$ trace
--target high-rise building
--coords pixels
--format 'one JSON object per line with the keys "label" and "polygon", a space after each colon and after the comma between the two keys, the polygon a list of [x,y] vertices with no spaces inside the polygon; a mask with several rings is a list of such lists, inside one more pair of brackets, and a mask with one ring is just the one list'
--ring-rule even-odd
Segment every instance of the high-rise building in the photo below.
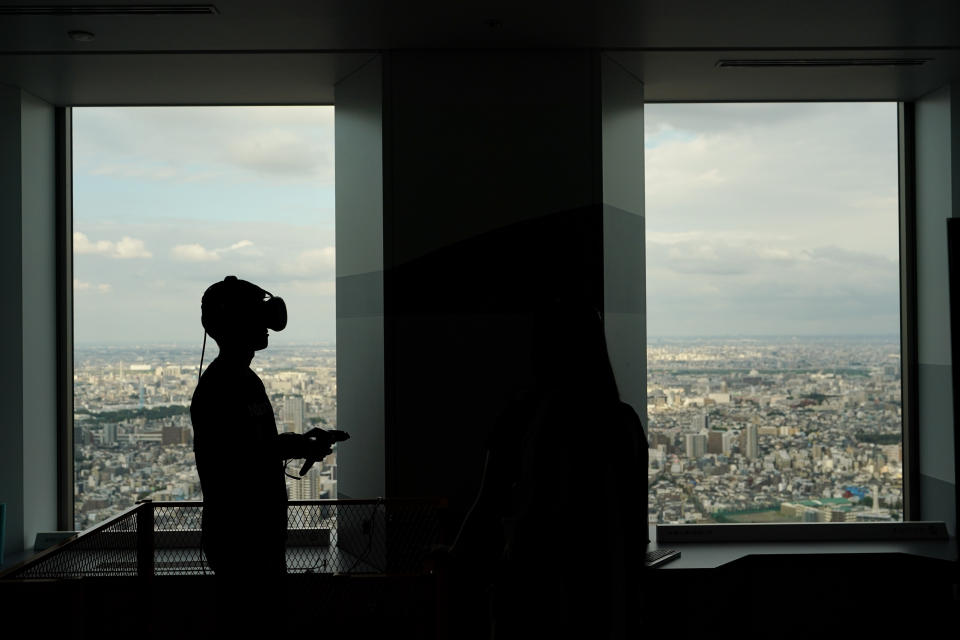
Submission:
{"label": "high-rise building", "polygon": [[710,430],[708,434],[707,452],[714,454],[723,454],[723,439],[727,432],[722,431]]}
{"label": "high-rise building", "polygon": [[697,459],[704,456],[707,451],[707,433],[698,433],[696,434],[686,434],[685,438],[686,450],[686,456],[690,459]]}
{"label": "high-rise building", "polygon": [[756,424],[748,424],[744,431],[744,456],[753,461],[759,457],[758,428]]}
{"label": "high-rise building", "polygon": [[706,412],[704,412],[697,415],[693,416],[690,422],[683,430],[688,433],[697,433],[704,432],[709,430],[709,418]]}
{"label": "high-rise building", "polygon": [[722,451],[723,455],[730,455],[732,451],[733,445],[736,442],[737,436],[736,432],[728,431],[723,433],[722,440]]}
{"label": "high-rise building", "polygon": [[321,472],[321,465],[314,465],[306,475],[297,480],[291,479],[287,480],[288,496],[289,500],[317,500],[320,496]]}
{"label": "high-rise building", "polygon": [[283,413],[284,431],[296,433],[303,433],[304,413],[304,398],[300,395],[289,395],[284,397]]}

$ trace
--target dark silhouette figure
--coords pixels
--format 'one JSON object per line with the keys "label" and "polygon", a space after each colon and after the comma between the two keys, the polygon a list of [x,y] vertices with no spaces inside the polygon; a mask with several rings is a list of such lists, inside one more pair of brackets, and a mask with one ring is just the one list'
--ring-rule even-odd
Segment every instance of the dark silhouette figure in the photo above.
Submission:
{"label": "dark silhouette figure", "polygon": [[639,417],[631,407],[621,401],[608,357],[601,318],[589,305],[576,301],[556,302],[537,314],[533,338],[534,387],[517,395],[502,415],[490,437],[480,492],[452,548],[451,571],[476,578],[488,586],[492,638],[621,638],[635,635],[647,537],[646,508],[647,443]]}
{"label": "dark silhouette figure", "polygon": [[202,547],[218,584],[218,611],[227,626],[252,631],[280,622],[286,563],[287,497],[284,477],[286,460],[304,458],[310,464],[331,453],[332,443],[349,437],[343,432],[314,429],[305,434],[278,433],[273,410],[260,378],[249,368],[255,352],[268,346],[268,328],[278,332],[286,326],[286,308],[283,300],[246,281],[230,276],[208,287],[202,298],[202,323],[205,330],[219,345],[219,354],[201,375],[190,408],[194,434],[194,451],[204,499],[202,522]]}

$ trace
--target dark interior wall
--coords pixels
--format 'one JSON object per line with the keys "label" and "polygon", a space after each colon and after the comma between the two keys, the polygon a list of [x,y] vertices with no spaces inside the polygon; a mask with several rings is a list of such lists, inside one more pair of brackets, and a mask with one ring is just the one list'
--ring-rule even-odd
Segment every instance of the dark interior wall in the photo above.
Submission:
{"label": "dark interior wall", "polygon": [[21,98],[21,172],[23,331],[23,388],[24,524],[24,547],[31,547],[37,532],[57,530],[57,376],[56,231],[55,126],[53,106],[24,92]]}
{"label": "dark interior wall", "polygon": [[585,52],[490,53],[391,53],[385,69],[388,115],[385,150],[389,194],[385,210],[385,301],[387,317],[388,485],[395,495],[435,495],[453,497],[454,512],[468,503],[480,480],[484,443],[509,397],[530,383],[530,312],[538,300],[579,289],[597,304],[601,298],[601,230],[598,203],[593,56]]}
{"label": "dark interior wall", "polygon": [[946,86],[922,98],[915,103],[916,179],[917,330],[919,413],[918,429],[920,494],[921,500],[920,517],[925,520],[944,520],[954,536],[956,531],[954,448],[948,263],[946,233],[946,218],[959,217],[960,193],[954,187],[960,187],[960,168],[951,162],[960,150],[960,103],[957,99],[955,87]]}
{"label": "dark interior wall", "polygon": [[23,325],[21,297],[22,275],[21,255],[22,251],[20,177],[21,154],[20,150],[21,90],[0,85],[0,226],[0,281],[5,292],[4,304],[0,305],[0,378],[3,382],[0,386],[0,503],[6,503],[6,528],[5,545],[7,554],[23,550],[23,527],[24,515],[23,492],[23,421],[22,404],[23,382],[22,378],[23,350],[21,341]]}
{"label": "dark interior wall", "polygon": [[604,321],[607,344],[621,399],[632,406],[647,427],[646,357],[645,234],[644,129],[644,85],[622,65],[607,55],[600,57],[601,88],[603,223],[603,255]]}
{"label": "dark interior wall", "polygon": [[352,440],[338,448],[338,491],[341,497],[376,497],[385,495],[383,260],[382,60],[378,56],[336,86],[337,106],[335,124],[336,166],[336,295],[337,335],[338,427],[350,433]]}
{"label": "dark interior wall", "polygon": [[[484,443],[511,397],[531,384],[531,313],[541,304],[558,296],[576,296],[617,315],[617,328],[636,328],[637,305],[623,289],[613,305],[605,305],[605,271],[613,278],[624,269],[638,269],[633,283],[642,282],[642,254],[627,252],[626,244],[642,237],[642,149],[642,85],[630,76],[640,93],[619,89],[638,101],[628,120],[639,127],[623,144],[639,143],[640,151],[610,150],[611,161],[640,162],[629,175],[641,184],[622,187],[621,209],[604,210],[601,53],[586,51],[565,52],[391,53],[385,64],[385,181],[388,193],[384,208],[387,393],[388,488],[396,495],[438,495],[452,497],[455,511],[472,497],[481,475]],[[615,259],[606,259],[607,222],[628,233]],[[630,370],[632,389],[646,389],[636,380],[644,361],[633,356],[619,360],[620,370]],[[631,347],[631,355],[645,348],[642,332]]]}
{"label": "dark interior wall", "polygon": [[[485,442],[510,399],[532,384],[531,349],[534,310],[556,297],[577,297],[604,311],[614,367],[625,399],[643,415],[645,408],[645,316],[643,306],[643,137],[642,83],[597,51],[558,52],[392,52],[338,84],[337,91],[338,401],[340,426],[354,434],[338,455],[340,494],[352,496],[439,496],[453,498],[454,514],[471,500],[480,480]],[[382,379],[376,358],[382,352]]]}
{"label": "dark interior wall", "polygon": [[403,220],[389,226],[389,259],[394,267],[441,248],[519,222],[592,204],[596,201],[594,132],[592,128],[594,68],[590,52],[566,52],[390,53],[385,71],[388,106],[387,155],[392,193],[386,214]]}
{"label": "dark interior wall", "polygon": [[0,328],[4,337],[0,343],[0,407],[0,502],[7,503],[6,552],[14,553],[32,546],[36,532],[57,529],[57,455],[55,249],[55,180],[54,107],[21,90],[0,86],[0,267],[0,277],[5,294],[0,310]]}

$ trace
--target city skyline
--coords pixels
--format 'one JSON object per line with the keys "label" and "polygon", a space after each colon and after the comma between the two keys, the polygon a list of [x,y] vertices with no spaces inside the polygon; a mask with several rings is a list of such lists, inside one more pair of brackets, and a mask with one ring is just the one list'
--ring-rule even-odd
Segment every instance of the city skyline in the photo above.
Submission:
{"label": "city skyline", "polygon": [[[778,334],[774,333],[766,334],[761,333],[751,334],[736,333],[728,334],[699,334],[695,335],[673,334],[647,335],[648,340],[656,341],[673,340],[683,341],[727,339],[737,340],[804,339],[873,339],[886,338],[900,340],[900,332],[887,333],[834,333],[812,334],[790,333]],[[108,348],[113,347],[124,349],[140,345],[147,347],[171,347],[187,349],[195,346],[198,357],[202,348],[202,334],[199,341],[189,339],[182,341],[149,341],[132,339],[128,341],[119,340],[89,341],[73,341],[76,346],[85,348],[96,347]],[[282,347],[309,346],[336,346],[336,340],[320,340],[316,341],[283,341]],[[217,345],[208,338],[206,352],[208,356],[216,351]],[[270,349],[269,344],[266,351]]]}
{"label": "city skyline", "polygon": [[[650,345],[648,352],[649,511],[651,522],[902,520],[902,439],[899,340],[839,338],[830,340],[728,340],[678,339]],[[75,503],[78,528],[88,527],[146,497],[161,500],[202,500],[190,443],[192,436],[188,407],[196,380],[198,348],[111,347],[78,349],[75,373]],[[253,365],[264,382],[280,431],[302,431],[314,425],[336,428],[336,348],[329,346],[306,348],[282,347],[264,352]],[[309,481],[287,482],[291,499],[331,496],[336,492],[335,457],[316,468]]]}

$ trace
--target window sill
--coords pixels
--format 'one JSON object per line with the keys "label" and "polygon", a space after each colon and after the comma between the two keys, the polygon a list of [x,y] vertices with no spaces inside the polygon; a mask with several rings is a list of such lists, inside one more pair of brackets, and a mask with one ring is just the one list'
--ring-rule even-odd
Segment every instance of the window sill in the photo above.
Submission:
{"label": "window sill", "polygon": [[[662,566],[663,569],[707,569],[723,567],[749,556],[765,555],[788,556],[815,555],[905,554],[952,562],[957,560],[957,539],[953,537],[930,539],[907,539],[902,535],[892,534],[885,539],[840,539],[839,534],[828,540],[825,532],[817,530],[818,539],[798,539],[792,534],[789,539],[758,538],[760,533],[774,534],[773,529],[759,529],[751,534],[752,539],[734,539],[724,531],[712,536],[708,534],[698,535],[696,541],[678,542],[674,525],[650,525],[648,550],[664,547],[681,550],[681,557]],[[819,527],[843,526],[843,523],[812,526]],[[712,527],[718,525],[686,525]],[[898,523],[914,526],[919,523]],[[727,535],[727,539],[721,539],[723,535]]]}

